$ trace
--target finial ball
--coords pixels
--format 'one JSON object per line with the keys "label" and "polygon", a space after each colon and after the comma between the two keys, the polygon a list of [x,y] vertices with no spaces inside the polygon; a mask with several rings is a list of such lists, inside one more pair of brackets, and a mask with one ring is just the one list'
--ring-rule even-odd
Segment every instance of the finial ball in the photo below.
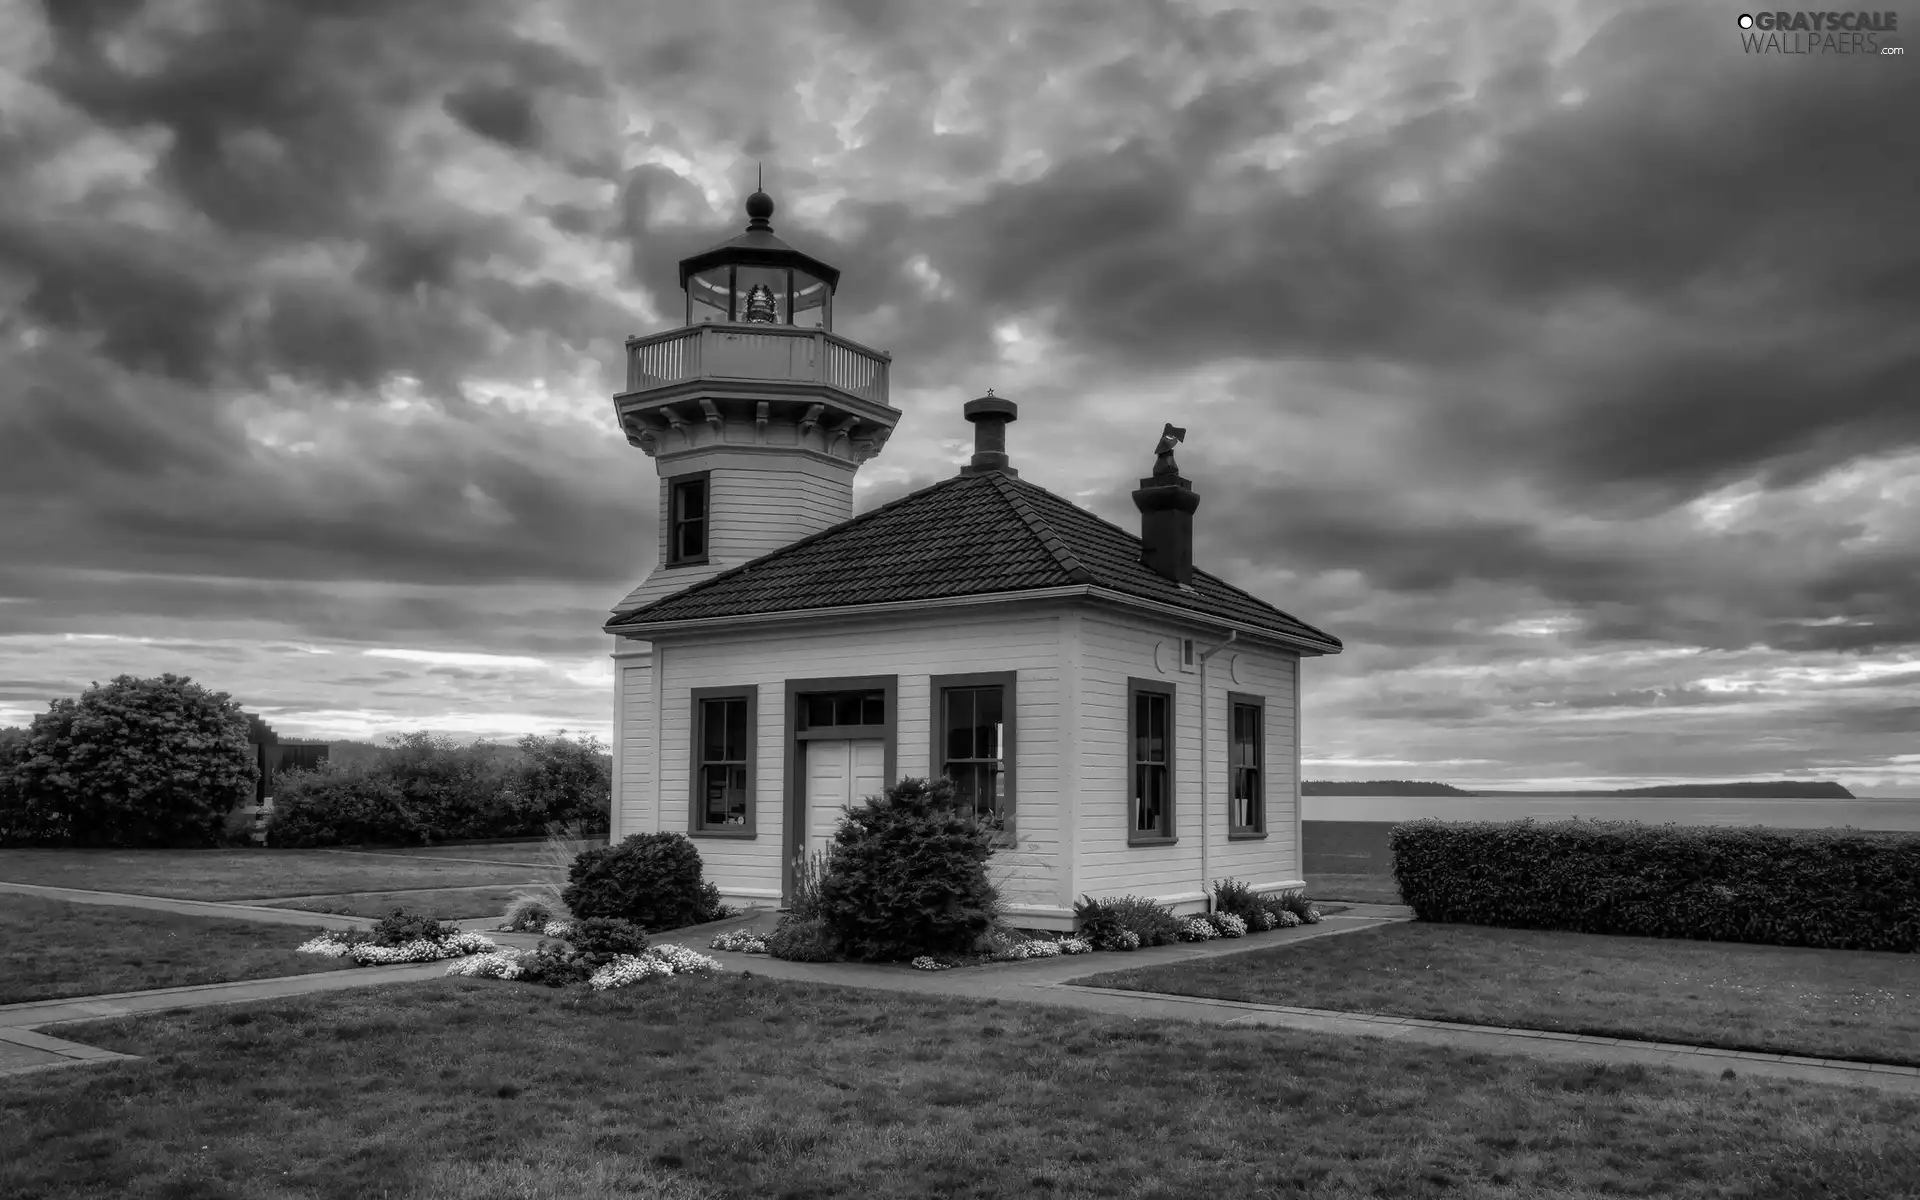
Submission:
{"label": "finial ball", "polygon": [[773,199],[763,191],[757,190],[747,198],[745,206],[746,212],[750,219],[761,221],[769,220],[775,211],[775,205]]}

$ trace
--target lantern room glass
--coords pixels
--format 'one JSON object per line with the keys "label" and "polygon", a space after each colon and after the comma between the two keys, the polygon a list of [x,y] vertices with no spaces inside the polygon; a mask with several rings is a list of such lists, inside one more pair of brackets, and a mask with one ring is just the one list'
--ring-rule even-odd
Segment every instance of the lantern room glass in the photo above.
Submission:
{"label": "lantern room glass", "polygon": [[734,268],[733,320],[737,322],[787,324],[789,315],[788,268],[741,265]]}
{"label": "lantern room glass", "polygon": [[686,323],[691,326],[706,323],[728,321],[732,306],[731,294],[733,268],[727,264],[689,275],[686,287],[687,308]]}
{"label": "lantern room glass", "polygon": [[797,268],[791,271],[792,283],[792,297],[789,323],[800,327],[831,330],[831,310],[832,290],[826,282],[805,271]]}

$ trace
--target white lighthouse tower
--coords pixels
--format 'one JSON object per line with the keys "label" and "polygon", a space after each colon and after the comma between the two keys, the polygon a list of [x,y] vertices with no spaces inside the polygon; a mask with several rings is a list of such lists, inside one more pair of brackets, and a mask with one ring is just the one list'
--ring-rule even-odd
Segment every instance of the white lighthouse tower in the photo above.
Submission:
{"label": "white lighthouse tower", "polygon": [[656,567],[615,609],[630,611],[852,517],[852,482],[860,465],[880,452],[902,414],[887,403],[890,356],[845,338],[832,329],[839,270],[787,244],[772,232],[773,199],[758,189],[746,200],[747,231],[679,263],[684,302],[684,326],[627,341],[627,386],[614,397],[616,416],[629,441],[655,460],[661,486],[659,552]]}

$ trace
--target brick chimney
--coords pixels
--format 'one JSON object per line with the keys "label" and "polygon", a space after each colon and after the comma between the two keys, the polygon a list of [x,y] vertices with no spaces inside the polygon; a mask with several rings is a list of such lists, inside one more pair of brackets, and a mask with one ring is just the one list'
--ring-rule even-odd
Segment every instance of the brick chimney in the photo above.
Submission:
{"label": "brick chimney", "polygon": [[1141,487],[1131,495],[1142,516],[1142,564],[1177,584],[1189,585],[1192,574],[1192,519],[1201,499],[1181,475],[1173,457],[1173,446],[1184,440],[1186,430],[1167,425],[1157,448],[1153,475],[1140,481]]}
{"label": "brick chimney", "polygon": [[961,469],[961,475],[980,475],[998,472],[1017,479],[1019,472],[1010,466],[1006,448],[1006,426],[1017,419],[1017,406],[1009,399],[996,397],[989,388],[986,395],[968,402],[963,407],[963,416],[974,424],[976,440],[975,452],[969,464]]}

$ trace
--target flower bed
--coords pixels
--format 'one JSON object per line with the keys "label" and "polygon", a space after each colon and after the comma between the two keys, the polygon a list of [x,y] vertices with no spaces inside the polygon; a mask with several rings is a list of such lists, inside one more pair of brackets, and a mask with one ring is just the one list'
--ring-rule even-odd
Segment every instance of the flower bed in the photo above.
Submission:
{"label": "flower bed", "polygon": [[459,931],[449,936],[437,938],[415,938],[392,945],[380,945],[369,935],[356,932],[332,931],[314,938],[296,948],[300,952],[335,958],[349,958],[363,966],[427,962],[484,954],[496,950],[495,943],[478,933]]}
{"label": "flower bed", "polygon": [[[1131,896],[1098,901],[1088,898],[1075,906],[1082,930],[1069,935],[1018,929],[996,923],[980,937],[972,954],[919,954],[909,961],[914,969],[935,970],[1100,952],[1122,952],[1179,942],[1195,943],[1317,923],[1321,918],[1318,908],[1296,891],[1257,894],[1229,879],[1216,888],[1215,911],[1187,917],[1176,916],[1157,901]],[[821,939],[790,936],[807,931],[807,918],[787,914],[774,935],[761,936],[740,928],[715,935],[709,943],[709,950],[774,956],[795,961],[840,961],[844,953],[835,945],[816,945]],[[560,926],[549,926],[549,935]]]}

